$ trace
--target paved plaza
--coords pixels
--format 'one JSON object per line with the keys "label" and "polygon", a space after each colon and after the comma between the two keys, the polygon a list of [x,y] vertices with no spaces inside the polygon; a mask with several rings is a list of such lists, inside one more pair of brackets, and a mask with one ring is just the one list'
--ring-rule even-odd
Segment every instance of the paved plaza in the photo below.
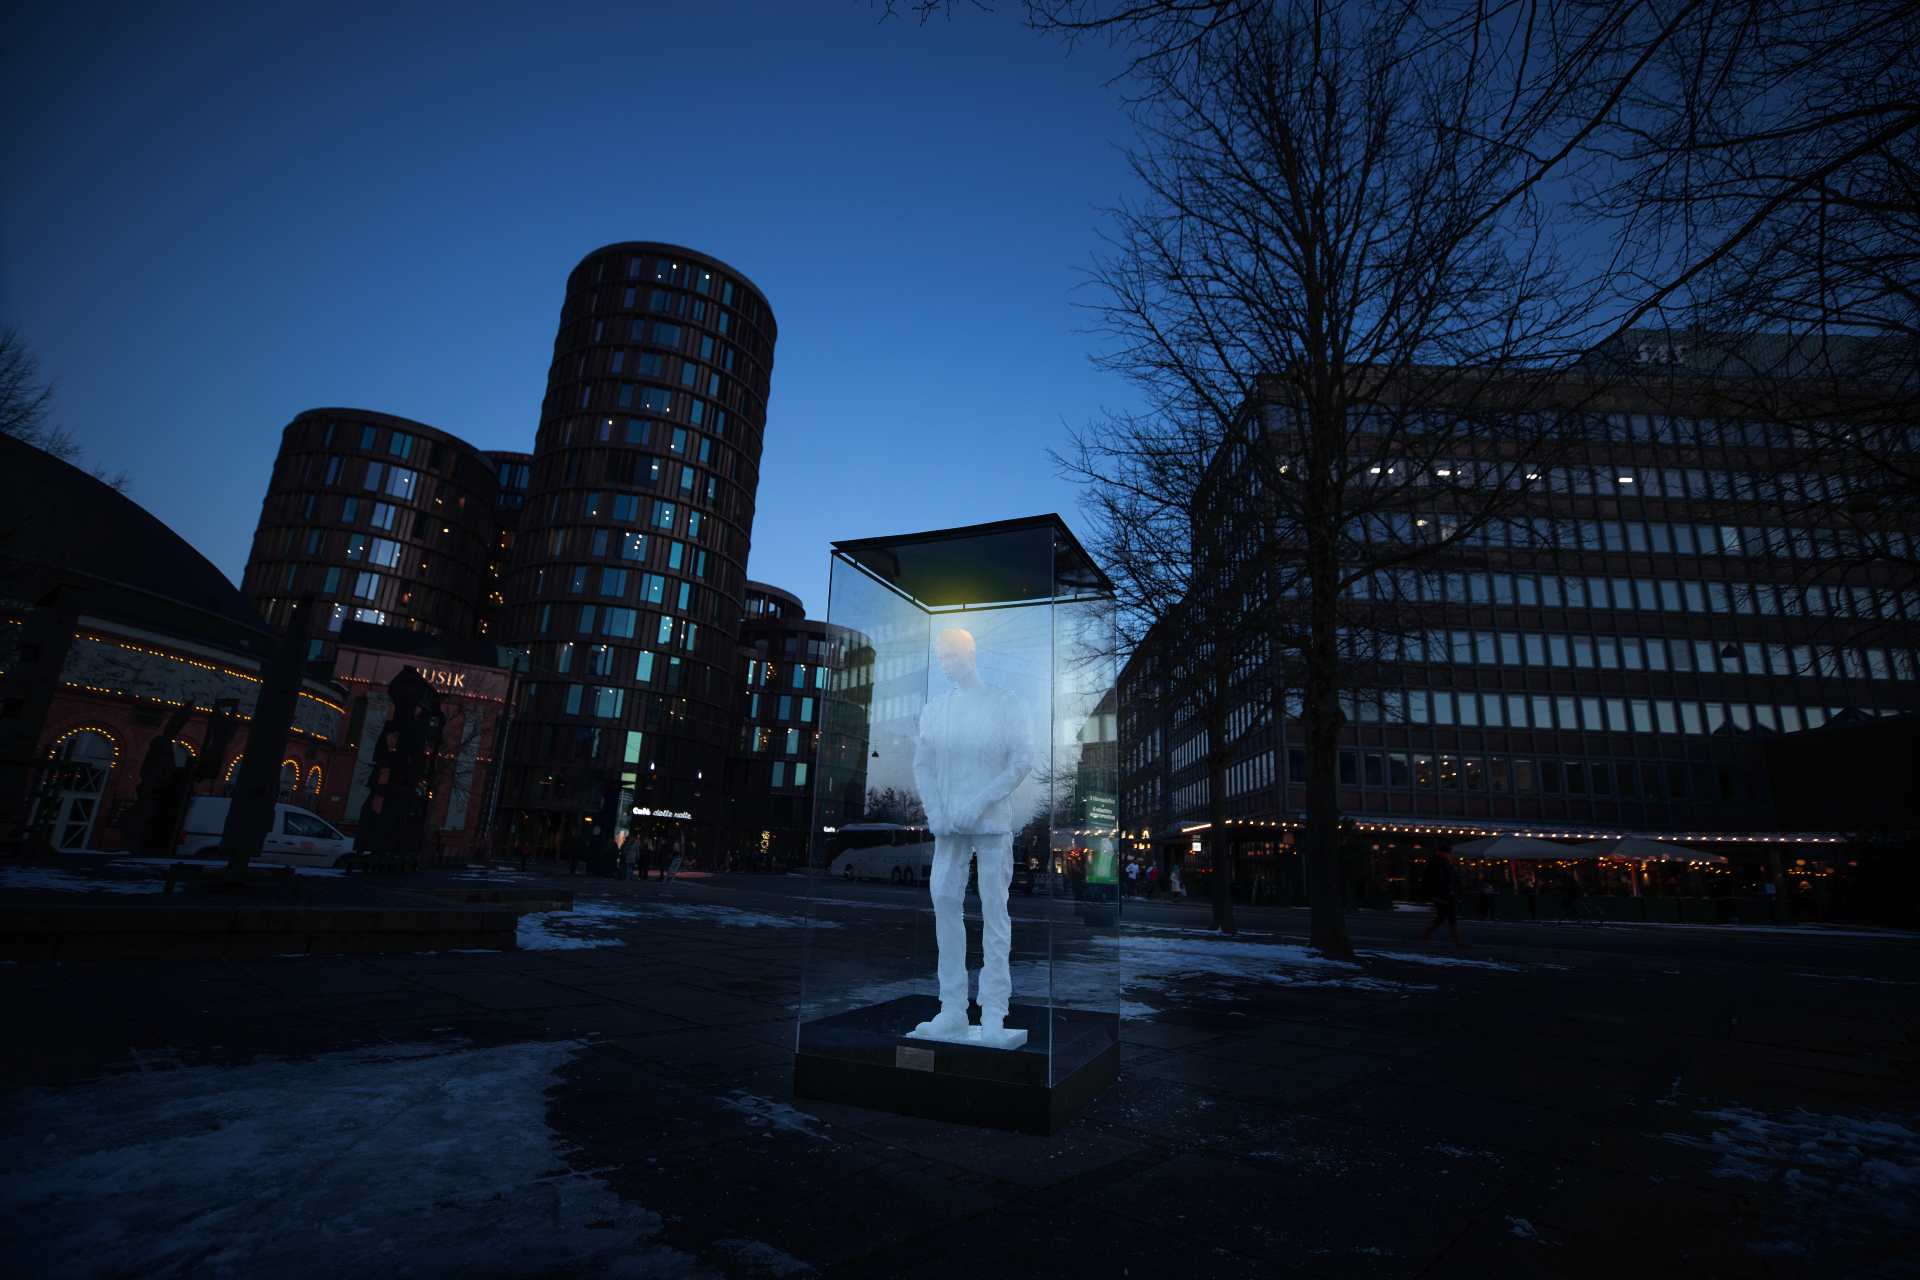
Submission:
{"label": "paved plaza", "polygon": [[[12,1274],[96,1276],[1067,1276],[1912,1275],[1920,1216],[1920,939],[1868,930],[1466,923],[1467,952],[1418,940],[1426,918],[1414,910],[1354,916],[1359,966],[1329,964],[1303,949],[1303,912],[1244,910],[1238,939],[1210,935],[1199,905],[1130,905],[1114,948],[1125,1012],[1120,1080],[1066,1131],[1047,1139],[794,1100],[789,1084],[806,883],[794,877],[718,877],[661,885],[558,877],[578,895],[573,910],[525,916],[516,952],[0,965],[0,992],[11,1024],[0,1069],[0,1219]],[[915,890],[836,885],[822,916],[845,928],[922,909]],[[548,878],[469,870],[463,876],[531,887]]]}

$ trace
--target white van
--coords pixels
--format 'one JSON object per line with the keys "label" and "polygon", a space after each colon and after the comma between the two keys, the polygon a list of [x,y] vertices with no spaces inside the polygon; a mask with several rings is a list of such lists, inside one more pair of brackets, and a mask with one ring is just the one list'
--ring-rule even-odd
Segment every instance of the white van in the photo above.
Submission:
{"label": "white van", "polygon": [[[353,840],[307,809],[278,802],[274,807],[273,823],[253,861],[264,863],[314,867],[336,867],[353,849]],[[230,797],[195,796],[191,799],[177,852],[181,856],[210,856],[217,855],[231,806]]]}
{"label": "white van", "polygon": [[925,828],[886,823],[853,823],[842,827],[834,834],[829,846],[829,874],[847,879],[883,879],[895,884],[924,885],[929,881],[934,847],[932,835]]}

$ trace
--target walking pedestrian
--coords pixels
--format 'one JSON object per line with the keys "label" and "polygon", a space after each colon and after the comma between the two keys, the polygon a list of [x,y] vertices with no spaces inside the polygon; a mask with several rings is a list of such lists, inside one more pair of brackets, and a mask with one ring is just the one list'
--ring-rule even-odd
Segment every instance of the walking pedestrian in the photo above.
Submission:
{"label": "walking pedestrian", "polygon": [[528,869],[531,850],[528,841],[523,837],[516,842],[515,852],[520,872],[525,873]]}
{"label": "walking pedestrian", "polygon": [[1456,881],[1454,867],[1445,850],[1437,848],[1429,854],[1422,878],[1423,887],[1434,909],[1434,917],[1423,934],[1422,941],[1427,941],[1443,922],[1447,925],[1452,944],[1456,949],[1463,948],[1457,925]]}
{"label": "walking pedestrian", "polygon": [[1140,870],[1138,861],[1129,861],[1126,866],[1126,883],[1128,896],[1137,896],[1138,881]]}
{"label": "walking pedestrian", "polygon": [[1177,864],[1170,872],[1170,889],[1171,895],[1174,899],[1183,900],[1185,895],[1183,880],[1180,868]]}

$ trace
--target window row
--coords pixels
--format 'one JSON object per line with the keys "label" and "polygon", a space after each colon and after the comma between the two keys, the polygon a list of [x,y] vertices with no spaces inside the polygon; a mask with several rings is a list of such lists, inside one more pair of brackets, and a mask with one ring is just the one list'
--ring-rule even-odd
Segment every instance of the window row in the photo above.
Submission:
{"label": "window row", "polygon": [[[761,658],[748,659],[746,670],[746,684],[748,688],[765,687],[781,683],[781,664]],[[809,663],[796,662],[786,665],[785,685],[794,689],[808,688]],[[830,669],[824,664],[814,663],[812,667],[812,688],[823,690],[828,687]]]}
{"label": "window row", "polygon": [[[385,439],[385,451],[388,456],[404,461],[413,460],[417,450],[423,464],[430,470],[438,464],[438,442],[424,441],[410,433],[361,423],[356,447],[363,452],[380,452],[383,434]],[[337,437],[346,448],[346,441],[351,438],[353,424],[339,421],[328,421],[321,434],[320,445],[322,449],[332,448]]]}
{"label": "window row", "polygon": [[803,750],[810,755],[817,742],[817,730],[811,732],[791,727],[783,729],[747,726],[743,730],[746,750],[754,754],[777,754],[791,756],[800,754]]}
{"label": "window row", "polygon": [[[815,698],[811,696],[795,697],[791,695],[777,695],[777,703],[773,704],[774,713],[771,718],[776,721],[796,721],[801,724],[813,724]],[[756,692],[750,694],[746,717],[749,722],[760,721],[762,709],[762,695]]]}
{"label": "window row", "polygon": [[[1338,755],[1339,784],[1364,789],[1473,792],[1527,796],[1553,796],[1655,801],[1710,802],[1734,798],[1737,790],[1714,765],[1698,762],[1592,758],[1576,759],[1361,751],[1343,748]],[[1296,781],[1304,781],[1304,754],[1297,749],[1288,751],[1289,769]]]}
{"label": "window row", "polygon": [[[1756,730],[1787,733],[1819,728],[1840,711],[1839,707],[1762,704],[1571,694],[1549,694],[1433,689],[1389,689],[1373,691],[1349,691],[1340,695],[1341,709],[1350,722],[1695,736]],[[1297,696],[1289,695],[1287,715],[1297,720],[1301,711]],[[1892,710],[1860,709],[1870,714],[1897,714]]]}
{"label": "window row", "polygon": [[1624,610],[1650,612],[1738,614],[1799,617],[1920,618],[1920,594],[1876,585],[1811,584],[1496,573],[1399,571],[1355,580],[1350,593],[1354,599],[1376,599],[1401,604],[1510,605],[1522,607]]}
{"label": "window row", "polygon": [[[544,530],[546,558],[552,560],[564,558],[575,550],[598,557],[615,557],[628,560],[644,558],[647,543],[645,534],[617,529],[561,526]],[[687,505],[661,500],[653,501],[643,513],[646,517],[643,527],[665,533],[680,532],[687,540],[698,540],[704,527],[709,523],[702,512]]]}
{"label": "window row", "polygon": [[1631,670],[1888,680],[1920,680],[1920,652],[1904,648],[1861,648],[1626,635],[1580,635],[1451,630],[1363,637],[1347,644],[1348,656],[1414,664],[1548,667],[1568,669]]}
{"label": "window row", "polygon": [[[1920,425],[1811,422],[1805,424],[1729,418],[1706,415],[1675,415],[1652,413],[1550,411],[1551,425],[1573,439],[1671,445],[1701,449],[1774,449],[1807,452],[1827,449],[1842,439],[1871,440],[1882,452],[1920,452]],[[1488,421],[1511,422],[1527,435],[1544,432],[1537,413],[1473,418],[1438,410],[1410,410],[1403,406],[1358,405],[1349,411],[1356,428],[1364,430],[1370,418],[1390,419],[1392,427],[1430,436],[1475,435]],[[1268,405],[1264,418],[1269,431],[1284,432],[1292,428],[1291,410],[1279,405]]]}
{"label": "window row", "polygon": [[[623,383],[603,384],[614,388],[608,395],[613,404],[596,407],[630,409],[660,414],[664,417],[680,417],[693,426],[724,435],[727,421],[727,412],[721,401],[738,409],[737,387],[724,397],[718,383],[718,375],[714,375],[716,381],[715,390],[703,392],[708,398],[695,394],[686,394],[684,411],[677,409],[682,393],[665,388]],[[594,382],[584,381],[579,384],[579,392],[576,408],[582,410],[594,409]],[[570,443],[567,434],[563,434],[563,443]]]}
{"label": "window row", "polygon": [[[1458,545],[1541,551],[1575,551],[1816,560],[1855,558],[1868,554],[1899,558],[1912,556],[1920,543],[1911,532],[1711,523],[1581,519],[1517,516],[1485,523],[1458,536]],[[1454,538],[1458,532],[1459,516],[1436,512],[1425,515],[1387,514],[1355,518],[1348,531],[1356,540],[1396,546]],[[1237,543],[1231,550],[1244,551]]]}
{"label": "window row", "polygon": [[[626,639],[636,638],[655,645],[693,651],[698,647],[700,626],[696,621],[664,615],[641,614],[634,608],[588,605],[578,606],[576,633],[582,635],[603,635]],[[536,628],[539,635],[550,635],[553,630],[553,605],[540,604],[536,614]]]}

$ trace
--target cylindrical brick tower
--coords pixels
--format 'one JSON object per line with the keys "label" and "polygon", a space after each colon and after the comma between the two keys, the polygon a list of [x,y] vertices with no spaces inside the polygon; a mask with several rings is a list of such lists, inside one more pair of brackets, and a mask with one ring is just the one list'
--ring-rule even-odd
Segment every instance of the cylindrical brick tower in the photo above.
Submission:
{"label": "cylindrical brick tower", "polygon": [[327,408],[303,411],[285,428],[242,582],[243,593],[271,624],[284,625],[293,600],[310,593],[318,603],[310,658],[326,659],[343,621],[357,620],[464,638],[474,634],[488,552],[496,539],[494,467],[475,448],[443,431],[403,418],[357,409]]}
{"label": "cylindrical brick tower", "polygon": [[557,845],[629,829],[660,853],[711,854],[723,828],[725,760],[736,731],[736,651],[776,329],[771,309],[754,284],[721,261],[678,246],[630,241],[587,254],[569,277],[512,565],[504,590],[503,641],[529,649],[532,668],[513,735],[502,805],[521,838]]}

